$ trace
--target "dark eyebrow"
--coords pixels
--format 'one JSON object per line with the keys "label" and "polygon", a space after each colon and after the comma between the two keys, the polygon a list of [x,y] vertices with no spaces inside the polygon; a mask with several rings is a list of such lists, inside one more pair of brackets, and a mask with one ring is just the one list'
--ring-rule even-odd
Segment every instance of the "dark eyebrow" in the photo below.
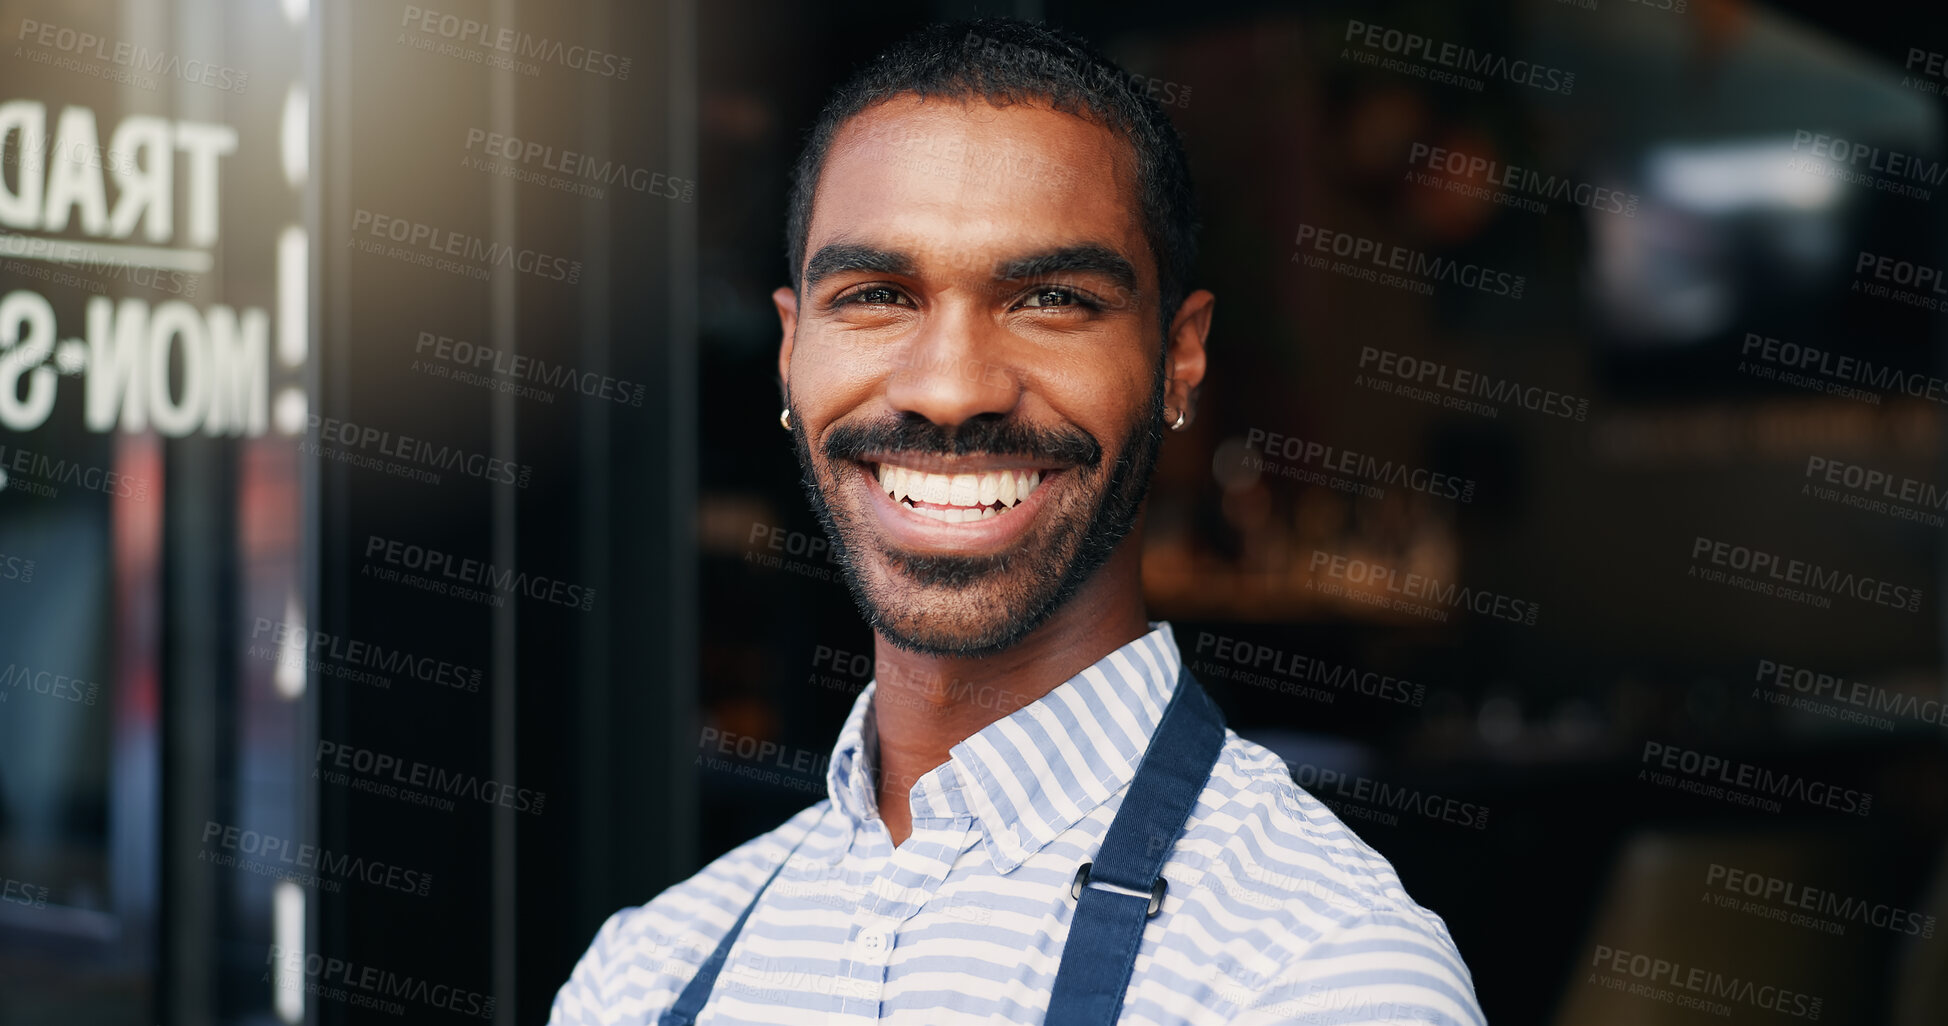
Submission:
{"label": "dark eyebrow", "polygon": [[838,274],[852,272],[869,272],[910,276],[914,274],[915,262],[910,255],[857,244],[839,243],[825,246],[816,252],[808,262],[803,278],[803,289],[808,292],[825,279]]}
{"label": "dark eyebrow", "polygon": [[1134,265],[1115,251],[1099,244],[1084,244],[1050,250],[1001,262],[994,270],[996,280],[1011,281],[1042,277],[1062,273],[1096,274],[1105,277],[1125,293],[1134,294],[1137,290],[1137,277]]}

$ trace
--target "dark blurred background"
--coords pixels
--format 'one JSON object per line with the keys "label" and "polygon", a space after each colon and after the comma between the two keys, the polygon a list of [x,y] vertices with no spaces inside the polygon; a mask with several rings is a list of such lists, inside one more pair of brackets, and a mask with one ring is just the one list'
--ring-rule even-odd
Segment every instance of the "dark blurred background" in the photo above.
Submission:
{"label": "dark blurred background", "polygon": [[[1941,602],[1948,467],[1943,465],[1942,87],[1948,82],[1948,23],[1929,6],[1704,0],[1340,4],[480,2],[313,4],[305,0],[0,0],[0,1024],[538,1023],[597,926],[823,795],[823,758],[871,668],[872,646],[797,487],[774,371],[786,174],[826,92],[885,43],[923,22],[997,12],[1044,19],[1095,39],[1163,104],[1186,139],[1205,214],[1199,282],[1219,295],[1209,374],[1192,428],[1169,439],[1152,493],[1144,562],[1148,598],[1239,733],[1274,748],[1448,923],[1496,1025],[1712,1022],[1722,1014],[1630,992],[1629,952],[1817,997],[1821,1023],[1943,1023],[1948,911]],[[391,1005],[344,981],[367,970],[442,986]],[[1729,1004],[1740,1022],[1810,1018],[1747,1000]],[[1405,253],[1384,278],[1350,247]],[[1389,594],[1374,574],[1440,582]]]}

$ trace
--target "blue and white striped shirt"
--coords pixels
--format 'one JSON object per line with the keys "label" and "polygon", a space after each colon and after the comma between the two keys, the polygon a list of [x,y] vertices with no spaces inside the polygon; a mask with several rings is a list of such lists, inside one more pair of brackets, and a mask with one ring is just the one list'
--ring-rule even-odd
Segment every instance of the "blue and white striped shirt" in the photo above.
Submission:
{"label": "blue and white striped shirt", "polygon": [[[736,940],[698,1024],[962,1026],[1042,1023],[1074,909],[1069,886],[1080,862],[1093,859],[1175,687],[1180,657],[1169,623],[1156,622],[1148,634],[1116,650],[1047,695],[969,736],[911,789],[912,834],[897,850],[877,813],[871,782],[873,685],[859,694],[826,770],[829,796],[647,903],[612,915],[555,999],[552,1026],[651,1024],[670,1006],[776,866],[790,856]],[[1170,884],[1161,911],[1148,921],[1119,1022],[1125,1024],[1484,1024],[1469,973],[1441,919],[1412,901],[1389,864],[1298,785],[1275,754],[1228,731],[1220,757],[1162,873]]]}

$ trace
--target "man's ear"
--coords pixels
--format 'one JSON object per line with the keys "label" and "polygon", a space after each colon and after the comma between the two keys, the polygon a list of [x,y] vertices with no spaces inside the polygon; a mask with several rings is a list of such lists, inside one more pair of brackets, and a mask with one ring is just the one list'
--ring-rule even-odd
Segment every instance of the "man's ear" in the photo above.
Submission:
{"label": "man's ear", "polygon": [[1170,407],[1182,411],[1188,419],[1192,414],[1190,404],[1206,373],[1206,339],[1210,329],[1215,297],[1209,290],[1197,290],[1186,297],[1173,318],[1168,334],[1167,369],[1169,376],[1165,402]]}
{"label": "man's ear", "polygon": [[779,380],[785,396],[789,396],[789,374],[798,310],[798,301],[795,291],[789,287],[780,287],[773,292],[772,298],[781,322],[781,341],[778,359]]}

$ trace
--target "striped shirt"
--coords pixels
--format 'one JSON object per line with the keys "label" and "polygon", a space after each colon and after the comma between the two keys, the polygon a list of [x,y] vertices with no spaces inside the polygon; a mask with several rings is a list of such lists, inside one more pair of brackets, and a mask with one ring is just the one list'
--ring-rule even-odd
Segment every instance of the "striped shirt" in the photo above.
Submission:
{"label": "striped shirt", "polygon": [[[1069,889],[1079,863],[1094,859],[1177,681],[1180,655],[1169,623],[1156,621],[1149,633],[1111,653],[1053,691],[966,739],[910,789],[911,835],[896,849],[878,815],[869,775],[876,747],[870,711],[874,685],[859,694],[827,766],[827,797],[642,906],[619,911],[605,923],[553,1004],[552,1026],[651,1024],[670,1006],[776,866],[785,862],[735,942],[698,1024],[956,1026],[1042,1023],[1075,906]],[[1219,759],[1162,872],[1169,885],[1161,911],[1147,922],[1120,1024],[1286,1023],[1483,1025],[1470,975],[1441,919],[1412,901],[1389,864],[1296,783],[1278,756],[1228,730]]]}

